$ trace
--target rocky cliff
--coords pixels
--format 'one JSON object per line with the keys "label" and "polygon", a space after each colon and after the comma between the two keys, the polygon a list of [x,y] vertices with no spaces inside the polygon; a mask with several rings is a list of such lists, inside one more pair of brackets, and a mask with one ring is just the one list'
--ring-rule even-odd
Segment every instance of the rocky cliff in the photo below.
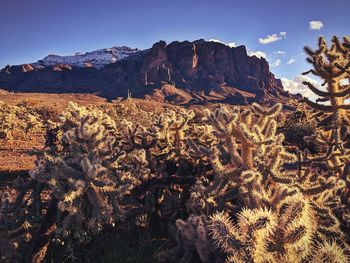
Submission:
{"label": "rocky cliff", "polygon": [[186,41],[167,44],[163,41],[156,42],[150,49],[136,52],[121,60],[100,68],[89,65],[85,67],[78,67],[69,64],[43,65],[39,67],[35,64],[29,64],[17,66],[8,66],[0,71],[0,87],[9,90],[27,92],[51,92],[55,93],[76,92],[98,93],[102,96],[110,98],[127,95],[129,89],[134,97],[144,97],[150,99],[184,104],[188,103],[221,102],[244,104],[254,101],[264,102],[288,99],[291,95],[283,89],[281,82],[269,70],[269,66],[265,58],[249,57],[244,46],[230,47],[220,43],[199,40],[192,42]]}

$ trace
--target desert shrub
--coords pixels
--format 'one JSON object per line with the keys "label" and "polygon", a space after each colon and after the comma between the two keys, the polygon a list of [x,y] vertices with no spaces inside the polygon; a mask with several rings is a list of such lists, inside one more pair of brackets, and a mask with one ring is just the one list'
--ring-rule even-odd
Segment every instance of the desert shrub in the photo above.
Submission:
{"label": "desert shrub", "polygon": [[[311,73],[321,78],[325,82],[321,85],[325,86],[326,92],[317,88],[309,82],[304,82],[319,98],[316,103],[305,98],[305,102],[319,112],[315,117],[318,123],[323,123],[322,127],[318,130],[317,142],[328,148],[327,154],[322,158],[328,161],[333,169],[337,169],[337,173],[341,175],[349,159],[349,150],[347,149],[349,118],[349,111],[350,107],[346,101],[349,97],[350,92],[350,88],[349,84],[343,84],[345,80],[349,80],[349,67],[350,41],[348,37],[344,37],[343,43],[335,35],[332,40],[332,44],[329,49],[323,36],[319,38],[318,49],[314,50],[305,46],[305,51],[308,56],[307,60],[314,68],[302,74],[307,74]],[[318,102],[328,102],[330,105],[326,105]]]}
{"label": "desert shrub", "polygon": [[4,102],[0,101],[0,139],[5,139],[12,140],[15,133],[19,132],[23,133],[25,137],[31,132],[40,131],[42,127],[42,123],[39,115],[35,113],[35,112],[32,108],[25,106],[15,106],[7,104]]}
{"label": "desert shrub", "polygon": [[325,179],[309,170],[289,171],[285,166],[298,160],[296,156],[287,152],[282,144],[284,136],[277,133],[277,124],[275,120],[281,109],[281,104],[265,109],[253,103],[252,109],[230,111],[224,106],[208,112],[206,123],[212,127],[211,133],[218,138],[216,142],[206,144],[194,145],[193,151],[207,155],[213,168],[213,179],[198,180],[192,189],[191,197],[187,204],[192,214],[187,220],[176,220],[178,247],[160,254],[162,259],[174,258],[180,252],[184,253],[180,262],[190,262],[197,254],[203,262],[211,262],[220,257],[228,262],[302,262],[312,256],[312,248],[318,244],[325,246],[334,240],[340,243],[336,246],[347,258],[348,248],[338,221],[331,210],[332,201],[337,198],[336,192],[344,187],[345,182],[333,176]]}
{"label": "desert shrub", "polygon": [[33,111],[38,115],[44,124],[48,121],[54,122],[58,122],[59,121],[60,113],[56,110],[55,109],[48,106],[35,106],[34,108],[33,106]]}
{"label": "desert shrub", "polygon": [[169,222],[186,213],[186,202],[189,197],[190,186],[194,183],[196,179],[201,172],[202,166],[197,164],[201,158],[195,159],[189,155],[187,142],[192,132],[194,114],[190,111],[182,109],[166,109],[162,114],[154,116],[148,129],[132,122],[127,122],[128,130],[124,135],[129,144],[129,150],[138,149],[144,149],[150,175],[148,179],[142,180],[139,186],[135,187],[132,192],[134,196],[140,203],[142,209],[149,219],[149,224],[160,234],[166,234]]}
{"label": "desert shrub", "polygon": [[315,112],[302,102],[293,99],[290,103],[294,110],[280,115],[285,118],[279,118],[277,122],[283,124],[278,128],[278,132],[282,132],[285,137],[285,143],[291,145],[296,146],[300,150],[307,150],[313,154],[317,154],[321,153],[322,149],[314,140],[309,140],[309,138],[314,136],[316,132],[317,126],[317,122],[314,118]]}
{"label": "desert shrub", "polygon": [[293,145],[297,146],[300,150],[309,149],[311,153],[316,153],[318,152],[317,145],[315,144],[311,141],[305,140],[305,137],[310,137],[315,134],[316,126],[315,122],[309,121],[310,122],[299,123],[295,122],[290,125],[285,131],[284,133],[285,137],[285,141]]}
{"label": "desert shrub", "polygon": [[[150,218],[155,218],[155,225],[161,223],[164,218],[174,217],[174,213],[179,213],[184,204],[182,199],[183,185],[193,182],[193,177],[188,181],[183,166],[187,161],[181,157],[185,152],[185,134],[189,129],[187,122],[191,119],[192,115],[186,115],[184,110],[167,111],[153,120],[154,124],[147,128],[111,114],[116,120],[96,106],[84,107],[71,103],[59,123],[51,123],[47,135],[46,148],[37,152],[36,168],[30,172],[30,180],[24,181],[20,179],[12,185],[18,192],[16,200],[5,200],[2,212],[3,228],[12,233],[10,238],[13,249],[21,256],[19,260],[30,260],[38,262],[54,255],[56,261],[80,259],[79,248],[106,229],[119,229],[134,226],[147,227]],[[168,224],[164,223],[164,229]]]}
{"label": "desert shrub", "polygon": [[148,127],[151,125],[152,117],[156,112],[146,111],[138,105],[131,101],[128,103],[123,103],[119,102],[99,105],[98,108],[103,111],[111,117],[116,123],[119,128],[123,128],[122,124],[124,120],[133,121],[138,120],[138,123],[144,127]]}
{"label": "desert shrub", "polygon": [[144,155],[141,149],[130,154],[123,151],[123,142],[118,136],[115,123],[109,116],[96,109],[92,110],[70,103],[68,112],[62,117],[62,146],[59,152],[48,147],[40,153],[36,168],[31,173],[31,179],[27,182],[21,182],[15,185],[19,193],[16,201],[8,205],[3,211],[8,223],[6,227],[11,231],[15,231],[19,228],[23,228],[22,224],[15,224],[19,218],[23,218],[26,223],[26,237],[23,241],[23,233],[12,238],[23,256],[22,260],[29,258],[35,261],[42,261],[49,249],[60,249],[62,256],[72,259],[76,258],[75,249],[79,244],[87,242],[94,235],[104,229],[107,225],[114,226],[124,219],[124,207],[121,203],[122,197],[128,194],[130,189],[137,181],[137,177],[146,177],[147,173],[143,172]]}
{"label": "desert shrub", "polygon": [[[9,243],[7,259],[38,262],[48,259],[78,261],[82,259],[83,247],[105,231],[126,231],[136,229],[149,232],[149,235],[160,235],[159,230],[166,231],[169,224],[176,224],[170,228],[179,246],[159,253],[159,259],[187,262],[194,261],[211,262],[216,258],[224,260],[263,262],[263,258],[271,261],[296,262],[310,259],[314,249],[326,254],[330,247],[347,257],[348,249],[338,220],[333,213],[333,205],[338,203],[337,194],[346,184],[341,178],[331,175],[326,178],[323,174],[301,166],[301,158],[287,152],[283,144],[284,136],[277,132],[276,118],[281,110],[281,104],[267,109],[255,104],[250,108],[242,109],[220,105],[212,110],[207,110],[202,119],[195,118],[194,112],[179,108],[169,109],[158,115],[149,115],[148,126],[143,126],[109,111],[114,108],[84,107],[71,103],[59,123],[52,123],[45,149],[38,152],[38,160],[29,180],[18,179],[13,186],[17,193],[16,201],[5,196],[2,201],[1,218],[2,228],[7,234],[3,241]],[[13,254],[19,255],[19,259],[13,258]]]}
{"label": "desert shrub", "polygon": [[328,172],[335,175],[345,181],[346,184],[339,194],[339,202],[334,206],[333,210],[341,221],[341,225],[347,234],[350,229],[350,177],[349,170],[350,164],[349,123],[349,112],[350,106],[348,102],[350,94],[350,87],[349,83],[350,77],[350,38],[344,37],[342,42],[338,37],[334,36],[329,47],[324,38],[320,37],[318,43],[318,47],[314,50],[309,47],[304,48],[307,55],[307,62],[311,64],[313,68],[302,74],[312,74],[322,79],[324,88],[323,91],[306,81],[304,84],[319,97],[314,103],[305,98],[305,102],[311,106],[316,112],[314,118],[318,124],[318,128],[315,134],[309,138],[327,150],[323,154],[319,155],[312,155],[304,160],[303,164],[316,163],[326,165]]}

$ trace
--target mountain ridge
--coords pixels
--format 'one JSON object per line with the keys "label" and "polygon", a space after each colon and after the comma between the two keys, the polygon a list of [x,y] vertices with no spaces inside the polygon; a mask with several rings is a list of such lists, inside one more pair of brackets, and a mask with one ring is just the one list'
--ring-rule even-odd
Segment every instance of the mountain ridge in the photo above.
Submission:
{"label": "mountain ridge", "polygon": [[283,89],[282,83],[270,72],[268,62],[263,58],[248,55],[245,46],[230,47],[222,43],[210,42],[201,39],[192,42],[188,41],[174,41],[168,44],[164,41],[156,42],[150,49],[142,50],[125,48],[130,52],[111,63],[107,63],[101,67],[89,66],[82,67],[65,63],[51,63],[37,67],[35,63],[15,66],[7,66],[0,71],[0,87],[15,91],[64,93],[69,92],[96,93],[108,98],[126,96],[129,90],[136,97],[158,100],[163,100],[163,102],[186,103],[223,102],[238,104],[245,104],[253,102],[270,102],[290,99],[292,95]]}
{"label": "mountain ridge", "polygon": [[132,48],[125,46],[113,46],[115,47],[99,49],[89,52],[78,52],[73,55],[69,55],[63,56],[62,55],[50,54],[35,63],[30,63],[34,66],[40,67],[41,66],[55,66],[61,64],[65,64],[69,65],[73,67],[95,67],[99,69],[106,65],[114,63],[127,57],[132,54],[139,52],[140,50],[136,48]]}

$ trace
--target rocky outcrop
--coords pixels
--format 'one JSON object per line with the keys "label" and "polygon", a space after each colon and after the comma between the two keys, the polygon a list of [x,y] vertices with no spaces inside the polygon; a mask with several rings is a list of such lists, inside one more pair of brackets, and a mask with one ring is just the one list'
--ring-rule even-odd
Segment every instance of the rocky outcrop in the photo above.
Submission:
{"label": "rocky outcrop", "polygon": [[[0,77],[0,86],[12,91],[49,92],[61,93],[66,92],[93,92],[109,98],[120,96],[126,96],[129,89],[134,97],[145,97],[156,100],[162,97],[164,101],[178,103],[183,100],[187,103],[202,103],[208,101],[217,101],[242,104],[254,101],[263,102],[285,99],[291,96],[288,92],[284,91],[280,80],[276,79],[270,71],[267,61],[263,58],[249,57],[244,46],[232,48],[220,43],[199,40],[192,42],[187,41],[181,42],[173,42],[167,45],[163,40],[154,44],[152,48],[131,55],[124,59],[98,69],[94,67],[75,67],[64,64],[50,66],[34,67],[30,65],[22,66],[8,66],[1,70]],[[183,99],[179,99],[180,94]]]}

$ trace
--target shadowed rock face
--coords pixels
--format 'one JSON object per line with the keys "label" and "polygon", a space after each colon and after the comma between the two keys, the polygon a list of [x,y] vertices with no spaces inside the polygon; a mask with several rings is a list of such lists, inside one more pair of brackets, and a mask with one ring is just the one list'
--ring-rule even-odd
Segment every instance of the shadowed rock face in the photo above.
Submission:
{"label": "shadowed rock face", "polygon": [[187,41],[181,42],[173,42],[167,45],[164,41],[157,42],[149,49],[131,55],[127,58],[99,69],[92,67],[78,68],[63,64],[47,67],[35,67],[31,65],[9,66],[1,70],[0,77],[0,87],[9,90],[27,92],[46,92],[61,93],[70,92],[79,93],[92,92],[108,98],[127,95],[127,90],[131,91],[133,97],[145,97],[152,99],[178,103],[203,103],[207,101],[232,103],[239,104],[249,103],[253,101],[263,102],[284,100],[291,96],[288,92],[284,91],[280,80],[276,79],[269,69],[266,59],[248,56],[244,46],[232,48],[220,43],[199,40],[192,42]]}

